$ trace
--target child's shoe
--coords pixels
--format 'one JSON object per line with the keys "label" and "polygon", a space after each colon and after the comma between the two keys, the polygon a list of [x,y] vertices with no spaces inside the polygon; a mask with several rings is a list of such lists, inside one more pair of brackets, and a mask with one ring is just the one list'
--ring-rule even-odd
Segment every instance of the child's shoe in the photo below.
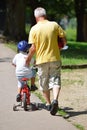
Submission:
{"label": "child's shoe", "polygon": [[37,85],[31,85],[30,91],[34,91],[38,89],[36,86]]}

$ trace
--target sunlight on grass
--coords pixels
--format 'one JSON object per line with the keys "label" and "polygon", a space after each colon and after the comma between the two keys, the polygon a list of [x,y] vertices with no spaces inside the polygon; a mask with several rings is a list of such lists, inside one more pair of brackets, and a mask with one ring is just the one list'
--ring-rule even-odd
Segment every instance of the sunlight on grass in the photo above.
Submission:
{"label": "sunlight on grass", "polygon": [[87,60],[83,58],[81,59],[72,58],[62,57],[62,65],[76,65],[87,64]]}
{"label": "sunlight on grass", "polygon": [[68,41],[67,45],[70,47],[68,49],[64,51],[62,49],[61,53],[62,65],[76,65],[83,64],[87,64],[87,43],[81,42],[74,42]]}
{"label": "sunlight on grass", "polygon": [[76,41],[76,28],[67,28],[66,30],[66,34],[67,40],[72,41]]}
{"label": "sunlight on grass", "polygon": [[13,42],[9,42],[5,44],[6,46],[10,48],[16,52],[17,52],[17,44]]}
{"label": "sunlight on grass", "polygon": [[58,111],[58,115],[59,115],[65,118],[69,118],[69,114],[65,111],[63,109],[59,108]]}
{"label": "sunlight on grass", "polygon": [[41,92],[34,92],[34,93],[44,104],[46,101],[42,95]]}
{"label": "sunlight on grass", "polygon": [[30,28],[30,24],[26,24],[26,33],[29,34]]}
{"label": "sunlight on grass", "polygon": [[74,126],[80,130],[85,130],[83,126],[79,124],[74,124]]}

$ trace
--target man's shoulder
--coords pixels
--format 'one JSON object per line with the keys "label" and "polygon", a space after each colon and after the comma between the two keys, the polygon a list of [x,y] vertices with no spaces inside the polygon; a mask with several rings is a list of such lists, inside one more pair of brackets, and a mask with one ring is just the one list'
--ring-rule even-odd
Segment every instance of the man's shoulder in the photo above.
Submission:
{"label": "man's shoulder", "polygon": [[36,30],[37,26],[37,24],[36,24],[32,26],[30,30],[30,32],[34,32]]}
{"label": "man's shoulder", "polygon": [[54,26],[58,27],[60,25],[55,21],[49,21],[49,24],[51,24],[51,26]]}
{"label": "man's shoulder", "polygon": [[59,24],[55,21],[48,21],[53,24],[57,24],[57,25]]}

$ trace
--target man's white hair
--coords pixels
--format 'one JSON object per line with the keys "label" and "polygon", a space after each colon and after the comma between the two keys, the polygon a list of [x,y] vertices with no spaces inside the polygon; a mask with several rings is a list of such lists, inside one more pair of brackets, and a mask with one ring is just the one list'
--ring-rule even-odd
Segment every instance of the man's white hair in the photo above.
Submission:
{"label": "man's white hair", "polygon": [[35,17],[46,16],[46,10],[44,8],[40,7],[36,8],[34,11],[34,15]]}

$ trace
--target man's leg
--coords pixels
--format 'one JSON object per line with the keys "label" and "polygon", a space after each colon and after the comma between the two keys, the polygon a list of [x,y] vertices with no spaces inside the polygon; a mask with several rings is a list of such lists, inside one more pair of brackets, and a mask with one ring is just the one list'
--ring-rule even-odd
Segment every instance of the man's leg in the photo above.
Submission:
{"label": "man's leg", "polygon": [[58,99],[60,91],[61,81],[61,62],[59,61],[60,62],[56,62],[50,63],[50,85],[53,86],[53,100],[51,104],[51,108],[50,113],[51,115],[55,115],[57,113],[58,109]]}
{"label": "man's leg", "polygon": [[46,91],[43,91],[43,96],[44,96],[47,103],[47,104],[51,104],[50,97],[50,90]]}
{"label": "man's leg", "polygon": [[57,87],[53,87],[53,96],[54,100],[58,100],[58,99],[60,92],[61,88],[59,86]]}
{"label": "man's leg", "polygon": [[51,113],[51,115],[55,115],[57,113],[58,109],[58,99],[60,91],[60,87],[58,86],[59,87],[55,86],[53,88],[53,97],[54,99],[51,105],[50,115]]}
{"label": "man's leg", "polygon": [[45,106],[46,110],[50,111],[51,107],[50,94],[50,90],[46,91],[43,91],[43,95],[46,101],[46,105]]}

